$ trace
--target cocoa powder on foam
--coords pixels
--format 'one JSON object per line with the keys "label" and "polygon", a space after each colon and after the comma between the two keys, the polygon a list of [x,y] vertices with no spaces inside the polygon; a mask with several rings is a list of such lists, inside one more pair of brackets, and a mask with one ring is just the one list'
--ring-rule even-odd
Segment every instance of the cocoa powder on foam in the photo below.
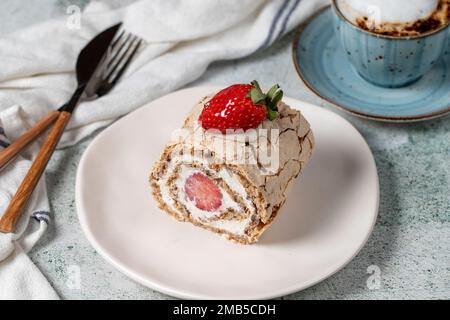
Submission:
{"label": "cocoa powder on foam", "polygon": [[427,18],[408,23],[392,23],[386,22],[375,26],[369,21],[368,17],[358,17],[356,23],[362,29],[384,35],[397,37],[410,36],[416,36],[428,33],[441,28],[450,23],[450,0],[441,0],[432,15]]}

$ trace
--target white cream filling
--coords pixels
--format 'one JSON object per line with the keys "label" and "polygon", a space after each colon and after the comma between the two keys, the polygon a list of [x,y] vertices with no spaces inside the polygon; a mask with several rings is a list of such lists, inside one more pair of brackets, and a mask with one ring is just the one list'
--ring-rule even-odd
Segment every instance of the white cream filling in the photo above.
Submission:
{"label": "white cream filling", "polygon": [[[227,192],[218,186],[222,194],[222,204],[219,209],[214,212],[210,212],[204,211],[196,207],[194,202],[189,200],[185,193],[184,186],[186,179],[196,172],[201,172],[199,169],[182,166],[178,178],[175,182],[178,189],[178,201],[187,207],[192,217],[203,224],[223,230],[234,234],[241,235],[245,235],[245,229],[250,222],[250,219],[234,220],[224,220],[208,221],[204,220],[221,214],[229,208],[234,209],[237,213],[242,213],[241,207],[233,200]],[[221,178],[230,188],[234,192],[240,196],[251,213],[255,212],[254,206],[245,189],[239,181],[230,170],[223,168],[218,172],[217,176]],[[166,179],[170,177],[177,166],[183,159],[174,157],[171,161],[164,176],[157,182],[160,189],[162,199],[172,211],[179,213],[175,206],[175,202],[171,197]],[[198,157],[192,157],[190,160],[207,167],[207,161]]]}
{"label": "white cream filling", "polygon": [[177,209],[175,207],[174,203],[175,203],[171,196],[170,197],[169,189],[166,184],[167,179],[160,179],[157,183],[160,189],[160,191],[162,199],[171,210],[175,212],[180,216]]}
{"label": "white cream filling", "polygon": [[217,216],[225,212],[229,209],[233,209],[237,212],[241,212],[241,209],[237,203],[233,200],[231,198],[227,192],[218,186],[217,186],[220,191],[222,195],[222,204],[216,211],[212,212],[202,210],[196,207],[194,201],[189,200],[185,192],[184,186],[187,179],[193,174],[201,171],[195,168],[189,168],[182,165],[181,170],[178,178],[175,182],[178,189],[178,201],[184,205],[188,210],[193,218],[202,222],[206,222],[206,220]]}
{"label": "white cream filling", "polygon": [[225,168],[222,168],[219,172],[218,174],[231,189],[243,199],[247,208],[249,208],[250,212],[253,213],[255,212],[255,208],[253,203],[242,184],[238,182],[238,178],[234,176],[234,174],[229,170]]}
{"label": "white cream filling", "polygon": [[[165,174],[157,183],[159,186],[161,194],[161,196],[164,202],[168,205],[171,210],[177,212],[178,215],[181,216],[174,204],[175,204],[175,202],[171,196],[169,191],[169,187],[167,185],[167,178],[169,178],[173,173],[173,172],[179,163],[181,162],[182,158],[173,158],[170,162]],[[193,157],[192,159],[193,163],[194,161],[203,165],[205,165],[206,161],[198,157]]]}
{"label": "white cream filling", "polygon": [[242,220],[221,220],[213,221],[208,224],[212,227],[213,227],[238,235],[243,235],[245,234],[245,230],[249,223],[250,223],[250,219],[244,219]]}

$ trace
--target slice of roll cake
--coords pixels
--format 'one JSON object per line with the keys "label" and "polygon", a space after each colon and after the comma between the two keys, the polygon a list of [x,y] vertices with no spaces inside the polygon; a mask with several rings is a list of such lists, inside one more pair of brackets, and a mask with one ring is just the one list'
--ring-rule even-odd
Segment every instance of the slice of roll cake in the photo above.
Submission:
{"label": "slice of roll cake", "polygon": [[267,94],[263,94],[257,83],[253,81],[251,85],[235,85],[221,91],[212,97],[204,97],[188,115],[181,129],[165,147],[160,158],[155,164],[150,177],[152,192],[160,208],[181,221],[188,221],[195,225],[223,235],[227,238],[243,244],[254,243],[272,222],[285,201],[295,178],[299,175],[310,158],[315,143],[309,124],[299,111],[292,109],[281,101],[282,93],[276,85]]}

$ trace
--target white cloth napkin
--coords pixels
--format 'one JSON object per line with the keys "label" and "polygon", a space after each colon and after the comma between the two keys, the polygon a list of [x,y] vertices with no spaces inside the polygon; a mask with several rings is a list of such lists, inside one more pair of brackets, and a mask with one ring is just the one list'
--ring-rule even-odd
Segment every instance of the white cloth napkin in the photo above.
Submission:
{"label": "white cloth napkin", "polygon": [[[16,139],[31,125],[50,111],[56,109],[68,99],[75,87],[74,66],[79,50],[99,32],[117,22],[123,21],[125,29],[142,37],[146,42],[139,54],[113,91],[100,99],[80,104],[73,116],[59,146],[72,145],[97,129],[109,124],[119,117],[158,97],[174,90],[198,78],[212,61],[241,58],[267,47],[281,36],[303,21],[318,9],[329,3],[329,0],[165,0],[136,1],[126,6],[112,7],[100,2],[92,2],[84,10],[79,21],[76,9],[70,16],[45,22],[8,35],[0,39],[0,147]],[[43,178],[35,196],[21,222],[20,231],[13,235],[0,234],[0,298],[55,298],[56,294],[25,254],[46,230],[49,214]],[[0,215],[4,210],[30,164],[34,152],[27,152],[6,170],[0,172]]]}
{"label": "white cloth napkin", "polygon": [[[46,230],[49,219],[49,209],[45,184],[45,180],[42,178],[31,198],[23,217],[17,225],[15,233],[5,234],[0,233],[0,299],[57,299],[58,297],[53,289],[44,277],[26,254],[34,245]],[[12,196],[29,168],[31,155],[37,151],[38,145],[35,143],[12,163],[5,168],[0,173],[0,213],[4,212]],[[1,145],[6,146],[9,142],[0,128],[0,150],[2,150]],[[23,117],[18,117],[17,121],[27,122]],[[30,224],[30,216],[33,221]]]}

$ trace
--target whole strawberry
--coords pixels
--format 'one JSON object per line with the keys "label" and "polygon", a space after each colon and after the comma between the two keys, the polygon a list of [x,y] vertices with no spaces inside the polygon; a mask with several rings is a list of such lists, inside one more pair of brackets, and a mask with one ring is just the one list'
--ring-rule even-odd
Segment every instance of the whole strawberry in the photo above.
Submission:
{"label": "whole strawberry", "polygon": [[272,121],[278,117],[277,103],[282,100],[283,94],[278,85],[274,85],[266,94],[263,93],[257,81],[252,81],[251,84],[235,84],[220,91],[206,103],[199,117],[199,122],[204,129],[217,129],[224,133],[241,129],[245,131],[252,128],[256,128],[267,118]]}

